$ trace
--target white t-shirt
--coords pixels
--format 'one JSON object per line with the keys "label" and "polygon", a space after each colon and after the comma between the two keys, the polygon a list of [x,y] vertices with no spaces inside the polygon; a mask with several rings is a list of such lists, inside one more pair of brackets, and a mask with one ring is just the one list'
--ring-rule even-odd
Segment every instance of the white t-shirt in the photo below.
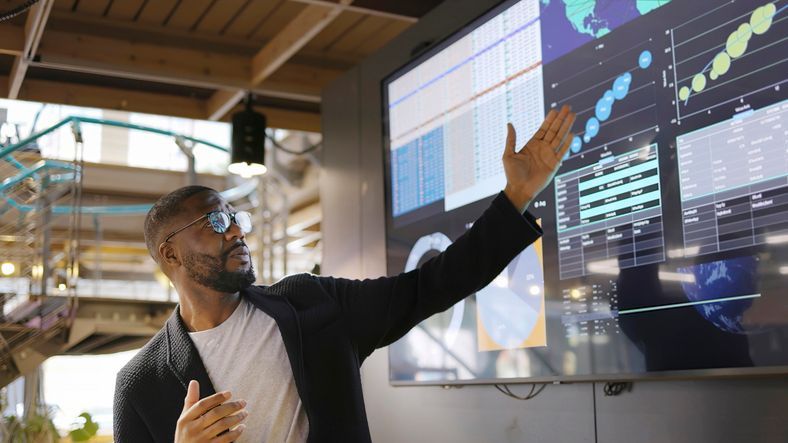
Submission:
{"label": "white t-shirt", "polygon": [[248,416],[243,422],[247,427],[237,442],[262,443],[304,443],[308,434],[308,420],[298,394],[291,367],[280,331],[274,319],[243,298],[239,305],[227,320],[212,329],[189,333],[197,349],[216,391],[230,390],[232,394],[231,400],[243,399],[247,401]]}

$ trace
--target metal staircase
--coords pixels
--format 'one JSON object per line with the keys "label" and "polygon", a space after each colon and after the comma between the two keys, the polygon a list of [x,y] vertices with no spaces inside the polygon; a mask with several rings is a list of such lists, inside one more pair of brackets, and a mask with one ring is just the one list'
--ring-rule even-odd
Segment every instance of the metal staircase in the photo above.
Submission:
{"label": "metal staircase", "polygon": [[[173,301],[136,300],[98,297],[78,297],[77,284],[99,283],[102,273],[93,271],[93,282],[80,275],[80,242],[83,220],[96,220],[103,216],[145,215],[151,204],[112,206],[84,206],[81,201],[84,164],[81,157],[83,146],[81,124],[98,124],[151,132],[171,137],[178,142],[189,140],[192,144],[202,143],[214,148],[225,149],[211,143],[161,130],[114,121],[77,117],[70,117],[25,139],[0,145],[0,261],[2,265],[0,283],[0,388],[21,376],[33,372],[50,356],[109,353],[139,348],[162,327],[175,305]],[[73,136],[74,158],[68,161],[43,159],[37,145],[40,138],[69,127]],[[225,191],[229,199],[243,197],[256,188],[254,183]]]}
{"label": "metal staircase", "polygon": [[[80,162],[79,154],[82,143],[78,143],[73,161],[57,161],[42,159],[34,140],[0,148],[0,258],[4,277],[0,284],[0,386],[6,385],[21,375],[34,369],[48,356],[57,351],[59,344],[65,342],[77,305],[73,290],[73,283],[78,272],[78,247],[68,234],[79,230]],[[67,234],[67,238],[55,238],[52,231],[56,227]],[[56,292],[62,295],[48,298],[47,293]]]}

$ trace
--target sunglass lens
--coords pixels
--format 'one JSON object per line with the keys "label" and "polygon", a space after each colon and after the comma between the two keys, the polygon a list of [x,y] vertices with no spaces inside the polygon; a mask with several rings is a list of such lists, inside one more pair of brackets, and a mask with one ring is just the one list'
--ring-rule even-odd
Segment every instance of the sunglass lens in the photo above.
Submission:
{"label": "sunglass lens", "polygon": [[244,233],[248,233],[251,232],[252,228],[251,214],[245,211],[240,211],[235,214],[235,220],[236,222]]}
{"label": "sunglass lens", "polygon": [[229,215],[223,212],[214,212],[209,215],[209,220],[211,224],[214,231],[218,233],[225,233],[230,225],[230,219]]}

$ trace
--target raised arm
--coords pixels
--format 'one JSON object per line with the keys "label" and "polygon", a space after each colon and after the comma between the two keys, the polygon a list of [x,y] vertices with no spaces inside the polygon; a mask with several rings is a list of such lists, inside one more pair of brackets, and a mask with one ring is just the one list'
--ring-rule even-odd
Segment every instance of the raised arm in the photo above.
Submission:
{"label": "raised arm", "polygon": [[572,136],[569,132],[575,117],[567,106],[559,112],[551,111],[537,132],[521,149],[517,149],[515,130],[510,123],[503,159],[507,185],[473,226],[443,252],[425,263],[418,269],[392,277],[363,280],[354,280],[319,277],[320,283],[339,303],[362,361],[376,349],[396,341],[421,321],[438,312],[444,311],[459,301],[489,284],[515,256],[538,238],[542,232],[533,216],[525,211],[533,198],[551,182],[571,142]]}

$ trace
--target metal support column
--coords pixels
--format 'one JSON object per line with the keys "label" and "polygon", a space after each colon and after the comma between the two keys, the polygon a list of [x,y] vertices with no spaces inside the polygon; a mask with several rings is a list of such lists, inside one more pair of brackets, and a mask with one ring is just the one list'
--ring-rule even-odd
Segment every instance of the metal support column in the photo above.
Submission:
{"label": "metal support column", "polygon": [[257,223],[259,228],[256,233],[258,244],[258,269],[260,280],[265,284],[270,284],[287,275],[287,219],[289,212],[289,206],[286,194],[281,182],[274,172],[260,177],[258,187],[258,197],[259,205],[256,212]]}
{"label": "metal support column", "polygon": [[175,137],[175,143],[184,154],[187,157],[188,163],[187,175],[188,179],[188,185],[196,185],[197,183],[196,166],[194,153],[194,149],[195,143],[187,140],[180,136]]}

